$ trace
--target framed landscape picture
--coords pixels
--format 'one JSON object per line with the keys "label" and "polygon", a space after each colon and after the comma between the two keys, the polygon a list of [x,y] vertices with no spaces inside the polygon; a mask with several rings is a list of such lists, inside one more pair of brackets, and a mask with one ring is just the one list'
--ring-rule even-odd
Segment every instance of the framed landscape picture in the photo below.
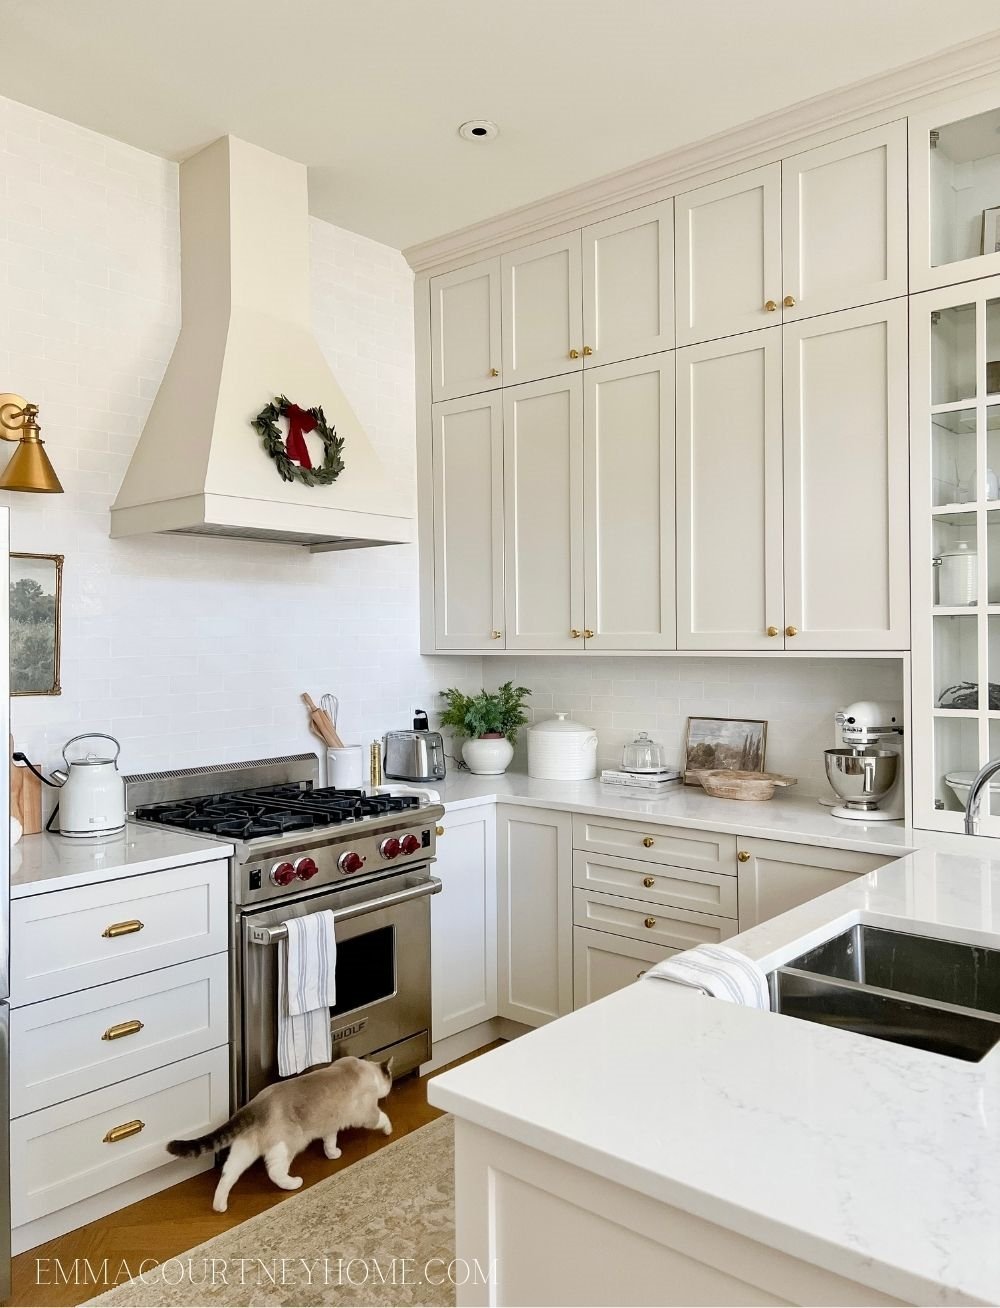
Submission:
{"label": "framed landscape picture", "polygon": [[712,770],[764,771],[767,722],[763,720],[741,720],[704,717],[688,717],[685,743],[684,784],[699,784],[697,773]]}
{"label": "framed landscape picture", "polygon": [[9,610],[10,622],[10,692],[12,696],[42,695],[48,696],[61,694],[60,677],[62,577],[64,556],[12,553],[10,558]]}

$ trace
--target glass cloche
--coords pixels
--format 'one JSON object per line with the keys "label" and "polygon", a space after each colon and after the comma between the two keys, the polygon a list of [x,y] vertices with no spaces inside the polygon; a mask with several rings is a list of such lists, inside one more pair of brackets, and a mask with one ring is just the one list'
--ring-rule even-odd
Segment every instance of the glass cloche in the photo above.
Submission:
{"label": "glass cloche", "polygon": [[622,768],[626,772],[639,773],[659,772],[668,769],[664,747],[652,739],[644,731],[639,733],[635,740],[623,747]]}

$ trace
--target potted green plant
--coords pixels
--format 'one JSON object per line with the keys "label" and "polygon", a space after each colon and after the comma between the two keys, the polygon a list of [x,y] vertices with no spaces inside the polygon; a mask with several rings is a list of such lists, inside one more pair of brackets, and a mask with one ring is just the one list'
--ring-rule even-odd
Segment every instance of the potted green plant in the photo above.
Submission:
{"label": "potted green plant", "polygon": [[473,773],[485,775],[501,775],[510,764],[519,728],[527,721],[523,702],[531,693],[527,687],[515,687],[510,680],[491,693],[484,689],[471,696],[454,687],[440,692],[446,705],[441,715],[441,726],[451,729],[455,736],[466,736],[462,752],[465,763]]}

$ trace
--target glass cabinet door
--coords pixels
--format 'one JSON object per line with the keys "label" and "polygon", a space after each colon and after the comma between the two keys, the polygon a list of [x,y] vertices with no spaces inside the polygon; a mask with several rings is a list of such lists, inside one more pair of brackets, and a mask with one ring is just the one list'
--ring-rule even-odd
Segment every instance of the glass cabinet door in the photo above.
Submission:
{"label": "glass cabinet door", "polygon": [[909,118],[910,163],[911,291],[957,283],[971,278],[1000,273],[1000,94],[992,91]]}
{"label": "glass cabinet door", "polygon": [[[913,660],[913,801],[915,825],[961,831],[968,783],[985,760],[1000,753],[1000,391],[1000,276],[918,295],[911,300],[911,401]],[[1000,836],[1000,784],[983,805],[982,831]]]}

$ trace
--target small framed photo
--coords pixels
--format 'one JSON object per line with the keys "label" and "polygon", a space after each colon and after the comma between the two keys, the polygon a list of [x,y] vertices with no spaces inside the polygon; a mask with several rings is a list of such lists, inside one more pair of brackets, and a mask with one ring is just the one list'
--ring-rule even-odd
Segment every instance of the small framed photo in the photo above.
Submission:
{"label": "small framed photo", "polygon": [[61,694],[60,673],[62,580],[64,556],[12,553],[10,559],[9,604],[10,632],[10,696],[52,696]]}
{"label": "small framed photo", "polygon": [[692,785],[700,785],[697,773],[712,770],[764,771],[767,724],[766,720],[742,720],[706,717],[688,717],[685,740],[684,783]]}
{"label": "small framed photo", "polygon": [[1000,206],[983,210],[982,219],[981,254],[987,254],[1000,253]]}

